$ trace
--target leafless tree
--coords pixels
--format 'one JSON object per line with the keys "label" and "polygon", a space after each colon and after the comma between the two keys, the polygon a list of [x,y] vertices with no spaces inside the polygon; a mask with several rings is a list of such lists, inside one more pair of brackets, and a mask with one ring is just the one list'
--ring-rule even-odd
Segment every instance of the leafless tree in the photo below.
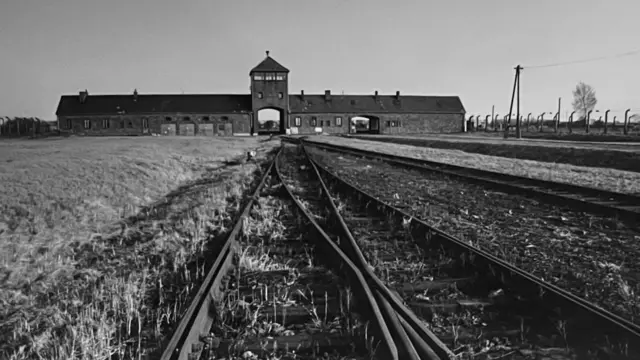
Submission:
{"label": "leafless tree", "polygon": [[594,109],[597,103],[596,94],[594,88],[591,86],[580,81],[573,92],[573,100],[572,104],[573,108],[580,117],[586,117],[587,112]]}

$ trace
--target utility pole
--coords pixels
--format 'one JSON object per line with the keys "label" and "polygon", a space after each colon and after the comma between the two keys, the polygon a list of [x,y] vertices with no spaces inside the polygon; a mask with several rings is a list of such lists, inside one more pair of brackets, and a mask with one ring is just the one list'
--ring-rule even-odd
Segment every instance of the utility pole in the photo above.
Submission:
{"label": "utility pole", "polygon": [[554,125],[554,132],[557,134],[560,121],[561,107],[561,98],[559,98],[558,101],[558,108],[557,117],[556,121]]}
{"label": "utility pole", "polygon": [[506,118],[507,118],[504,131],[504,139],[508,138],[509,127],[511,122],[511,116],[513,109],[513,103],[516,96],[516,89],[518,94],[517,109],[518,113],[516,117],[516,135],[519,139],[521,136],[520,132],[519,113],[519,75],[522,68],[519,64],[514,69],[516,70],[514,78],[514,82],[511,101],[509,111]]}

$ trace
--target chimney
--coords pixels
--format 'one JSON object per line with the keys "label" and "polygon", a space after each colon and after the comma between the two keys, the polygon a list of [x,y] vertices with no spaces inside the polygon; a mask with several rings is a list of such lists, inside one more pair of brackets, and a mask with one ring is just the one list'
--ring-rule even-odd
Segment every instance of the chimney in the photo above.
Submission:
{"label": "chimney", "polygon": [[395,94],[396,99],[399,99],[400,97],[400,91],[396,91],[396,96]]}
{"label": "chimney", "polygon": [[304,100],[304,90],[301,90],[301,99]]}
{"label": "chimney", "polygon": [[376,90],[375,92],[374,99],[377,100],[378,100],[378,91]]}
{"label": "chimney", "polygon": [[325,99],[326,101],[330,101],[331,99],[331,94],[330,90],[325,90]]}
{"label": "chimney", "polygon": [[136,102],[137,102],[138,98],[138,94],[137,89],[134,89],[133,96],[133,101]]}
{"label": "chimney", "polygon": [[80,103],[85,103],[86,100],[88,96],[89,95],[87,90],[85,88],[85,91],[80,91],[79,94],[79,99]]}

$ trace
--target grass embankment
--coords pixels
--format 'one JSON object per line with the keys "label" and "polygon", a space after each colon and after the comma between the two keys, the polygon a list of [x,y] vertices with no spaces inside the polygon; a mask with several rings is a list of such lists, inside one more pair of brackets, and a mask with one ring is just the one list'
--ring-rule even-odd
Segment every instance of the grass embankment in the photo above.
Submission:
{"label": "grass embankment", "polygon": [[226,232],[246,193],[255,185],[258,166],[254,164],[236,164],[228,161],[245,156],[246,150],[259,148],[257,162],[264,162],[268,150],[279,144],[275,141],[262,144],[257,138],[84,138],[32,141],[8,141],[0,144],[0,195],[2,199],[0,227],[0,357],[14,359],[40,358],[55,359],[104,359],[116,354],[121,358],[134,358],[157,349],[180,317],[212,257],[204,256]]}
{"label": "grass embankment", "polygon": [[544,142],[537,141],[533,142],[495,139],[487,138],[487,140],[480,139],[448,138],[446,136],[438,138],[430,137],[371,137],[366,138],[367,140],[440,149],[451,149],[478,154],[509,158],[530,160],[591,167],[601,167],[627,171],[640,172],[640,146],[636,147],[620,145],[601,145],[575,144]]}
{"label": "grass embankment", "polygon": [[613,169],[581,166],[531,160],[513,159],[496,156],[469,153],[459,150],[447,150],[365,140],[323,136],[310,136],[309,140],[325,143],[349,146],[359,149],[376,151],[396,155],[427,160],[514,175],[604,189],[623,193],[640,194],[640,173]]}

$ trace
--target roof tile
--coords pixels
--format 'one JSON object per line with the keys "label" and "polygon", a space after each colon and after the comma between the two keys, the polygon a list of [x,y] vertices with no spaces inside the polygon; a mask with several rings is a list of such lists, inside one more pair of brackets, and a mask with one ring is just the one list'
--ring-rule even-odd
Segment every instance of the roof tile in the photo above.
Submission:
{"label": "roof tile", "polygon": [[128,114],[167,113],[223,113],[248,112],[252,111],[250,94],[243,95],[233,94],[195,94],[187,95],[179,94],[171,95],[138,95],[136,102],[133,95],[89,95],[84,103],[80,103],[78,95],[62,95],[56,112],[58,116],[75,115],[114,114],[119,111],[123,111]]}

